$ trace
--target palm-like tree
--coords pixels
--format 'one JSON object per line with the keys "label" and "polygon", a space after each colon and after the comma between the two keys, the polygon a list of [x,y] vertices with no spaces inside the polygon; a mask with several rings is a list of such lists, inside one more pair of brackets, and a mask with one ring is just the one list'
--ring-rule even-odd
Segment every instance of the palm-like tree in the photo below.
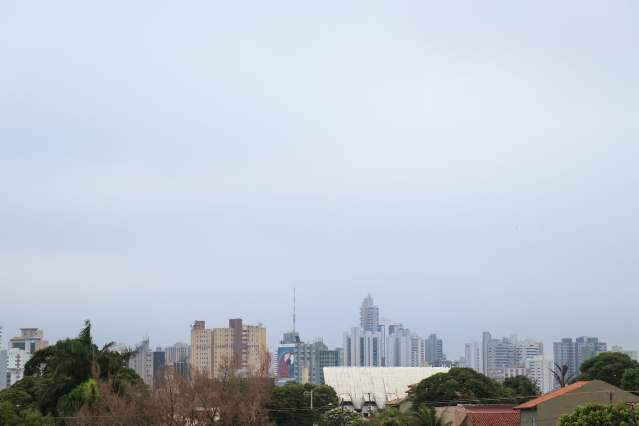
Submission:
{"label": "palm-like tree", "polygon": [[413,422],[414,420],[412,416],[401,411],[395,408],[387,408],[380,411],[371,419],[371,423],[376,426],[410,426],[414,424]]}
{"label": "palm-like tree", "polygon": [[451,422],[444,422],[441,418],[437,417],[435,409],[431,407],[425,405],[421,405],[414,409],[413,408],[411,415],[414,420],[413,425],[418,426],[449,426]]}
{"label": "palm-like tree", "polygon": [[[128,352],[120,353],[112,350],[114,343],[108,343],[100,349],[94,344],[91,333],[91,323],[87,320],[84,327],[76,338],[68,338],[35,353],[31,359],[25,364],[25,377],[30,379],[33,383],[33,392],[36,397],[40,410],[45,414],[56,413],[60,402],[63,398],[77,389],[75,394],[86,395],[88,390],[91,395],[94,391],[92,384],[87,385],[87,381],[111,381],[115,391],[119,391],[124,383],[140,383],[141,380],[134,371],[128,368],[128,360],[135,352]],[[79,387],[84,384],[84,389]]]}
{"label": "palm-like tree", "polygon": [[565,387],[568,382],[572,379],[572,375],[568,375],[569,368],[567,364],[560,365],[554,362],[555,369],[551,370],[551,371],[559,384],[561,388]]}

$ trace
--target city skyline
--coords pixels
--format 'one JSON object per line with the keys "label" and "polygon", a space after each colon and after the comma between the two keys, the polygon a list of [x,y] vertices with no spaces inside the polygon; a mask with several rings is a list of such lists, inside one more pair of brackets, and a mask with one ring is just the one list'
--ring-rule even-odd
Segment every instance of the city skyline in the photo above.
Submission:
{"label": "city skyline", "polygon": [[[463,358],[467,355],[465,347],[470,343],[479,344],[479,351],[482,351],[482,333],[488,332],[493,338],[504,335],[503,339],[516,339],[520,342],[539,342],[542,346],[542,351],[548,359],[553,359],[553,348],[555,344],[567,338],[589,338],[594,335],[606,343],[609,350],[639,351],[639,343],[627,345],[622,345],[617,342],[609,341],[605,335],[597,335],[593,333],[562,334],[558,337],[545,340],[536,337],[540,334],[528,335],[520,334],[513,330],[508,333],[500,333],[493,330],[478,330],[471,334],[459,347],[450,345],[448,336],[426,328],[422,329],[410,326],[398,319],[379,313],[384,311],[383,302],[372,305],[375,310],[375,315],[379,324],[397,324],[419,336],[425,343],[433,337],[444,342],[444,359],[455,362]],[[345,329],[327,331],[323,334],[313,335],[304,332],[305,326],[300,327],[299,323],[295,320],[295,331],[293,327],[293,323],[289,318],[290,326],[279,333],[273,330],[266,324],[260,321],[255,322],[264,326],[267,331],[266,340],[268,350],[276,354],[278,345],[283,342],[281,336],[293,333],[306,342],[311,343],[319,340],[332,347],[343,348],[343,334]],[[111,339],[107,336],[105,342],[116,341],[118,345],[129,346],[136,346],[141,341],[150,341],[152,347],[160,347],[164,348],[187,344],[191,339],[190,330],[193,324],[193,319],[188,324],[188,332],[172,341],[164,341],[161,337],[146,335],[134,337],[131,341],[120,339]],[[372,293],[368,292],[363,298],[363,302],[354,301],[351,310],[357,314],[357,321],[352,323],[362,325],[362,307],[368,302],[374,300]],[[9,340],[6,327],[0,324],[0,350],[3,344],[6,346]],[[298,316],[299,312],[293,312],[294,307],[290,303],[290,319],[293,315]],[[74,334],[71,333],[62,337],[54,337],[53,341],[66,338]],[[18,330],[36,329],[22,326]],[[330,338],[334,334],[338,334],[338,338]],[[96,341],[101,342],[100,337],[96,337]],[[43,331],[46,327],[39,326]],[[52,336],[48,332],[46,336]],[[12,335],[19,335],[14,332]]]}
{"label": "city skyline", "polygon": [[145,335],[161,346],[186,340],[184,331],[195,318],[218,322],[237,317],[268,326],[270,348],[290,325],[290,290],[298,288],[297,327],[309,340],[322,336],[330,347],[339,346],[344,324],[359,324],[358,302],[370,291],[388,318],[397,318],[422,337],[434,332],[444,338],[448,358],[454,359],[484,330],[503,337],[515,333],[544,341],[546,349],[565,336],[598,336],[610,344],[637,349],[639,328],[634,316],[639,295],[639,228],[635,212],[639,210],[639,127],[639,57],[637,51],[639,3],[580,1],[511,4],[340,2],[247,5],[198,2],[188,7],[154,2],[23,2],[7,0],[0,9],[0,281],[3,303],[0,321],[10,337],[22,326],[42,326],[51,342],[74,334],[86,318],[93,322],[97,341],[137,342]]}

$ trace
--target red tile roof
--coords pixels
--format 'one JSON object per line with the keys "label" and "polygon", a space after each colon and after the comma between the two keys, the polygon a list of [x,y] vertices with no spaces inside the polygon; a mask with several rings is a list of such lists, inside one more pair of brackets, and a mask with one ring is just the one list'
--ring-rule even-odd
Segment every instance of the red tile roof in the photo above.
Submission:
{"label": "red tile roof", "polygon": [[481,405],[463,404],[462,406],[466,413],[470,425],[475,426],[519,426],[520,422],[520,413],[516,410],[515,410],[513,405],[498,404],[492,405]]}
{"label": "red tile roof", "polygon": [[547,393],[542,395],[541,396],[517,406],[516,409],[526,409],[533,408],[542,403],[552,399],[571,392],[576,390],[590,382],[588,381],[579,381],[574,383],[563,388],[558,389]]}
{"label": "red tile roof", "polygon": [[467,412],[467,418],[472,426],[520,426],[520,413],[511,410],[510,412]]}

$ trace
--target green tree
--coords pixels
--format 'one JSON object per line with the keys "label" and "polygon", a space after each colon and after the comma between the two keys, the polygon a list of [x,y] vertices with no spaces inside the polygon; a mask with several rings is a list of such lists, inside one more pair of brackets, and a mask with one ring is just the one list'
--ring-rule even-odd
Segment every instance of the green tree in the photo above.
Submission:
{"label": "green tree", "polygon": [[[271,399],[268,405],[271,420],[278,425],[311,425],[319,421],[322,413],[337,405],[338,401],[337,396],[333,388],[327,385],[318,385],[290,383],[283,386],[274,388]],[[311,404],[311,390],[313,398],[313,409],[310,408]]]}
{"label": "green tree", "polygon": [[395,408],[386,408],[386,409],[379,411],[375,416],[371,418],[372,425],[379,426],[410,426],[415,424],[415,418],[409,414],[401,411]]}
{"label": "green tree", "polygon": [[580,368],[581,372],[578,380],[601,380],[615,386],[620,387],[625,370],[639,368],[639,363],[633,360],[626,354],[614,352],[605,352],[583,362]]}
{"label": "green tree", "polygon": [[562,416],[559,421],[558,426],[624,426],[639,425],[639,410],[623,404],[612,406],[604,406],[593,404],[589,404],[577,407],[573,413]]}
{"label": "green tree", "polygon": [[445,423],[441,418],[437,417],[435,409],[431,407],[425,405],[421,405],[413,409],[410,414],[414,420],[412,424],[416,426],[447,426],[451,424],[448,422]]}
{"label": "green tree", "polygon": [[117,391],[125,384],[138,384],[143,382],[135,372],[127,367],[131,352],[121,353],[111,350],[113,343],[109,343],[100,349],[93,343],[90,322],[86,321],[84,327],[76,338],[62,340],[53,345],[35,353],[25,366],[25,377],[10,388],[0,392],[0,401],[6,401],[22,410],[35,409],[46,415],[50,414],[59,415],[59,407],[67,416],[98,395],[93,392],[86,392],[92,387],[95,392],[95,380],[109,381]]}
{"label": "green tree", "polygon": [[624,371],[621,381],[621,388],[639,394],[639,368],[631,368],[633,369],[628,369]]}
{"label": "green tree", "polygon": [[354,411],[340,408],[333,408],[325,412],[321,417],[319,422],[320,426],[362,426],[369,423],[358,413]]}
{"label": "green tree", "polygon": [[471,369],[465,368],[453,368],[446,373],[439,373],[425,379],[415,386],[411,394],[412,401],[415,408],[422,404],[433,405],[437,406],[454,405],[459,402],[494,402],[498,399],[504,398],[508,396],[501,385],[495,381]]}
{"label": "green tree", "polygon": [[54,426],[54,420],[50,418],[44,417],[42,415],[39,411],[29,408],[25,410],[21,410],[17,407],[13,406],[9,401],[2,401],[0,404],[0,425],[7,426]]}
{"label": "green tree", "polygon": [[528,377],[519,375],[519,376],[506,378],[503,383],[504,390],[513,397],[516,402],[521,403],[531,399],[540,393],[536,384]]}

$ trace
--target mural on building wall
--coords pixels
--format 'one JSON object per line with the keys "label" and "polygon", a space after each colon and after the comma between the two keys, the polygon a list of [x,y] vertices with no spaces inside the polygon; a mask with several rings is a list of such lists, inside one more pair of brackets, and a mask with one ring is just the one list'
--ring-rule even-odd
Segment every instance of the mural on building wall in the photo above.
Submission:
{"label": "mural on building wall", "polygon": [[278,379],[294,379],[295,377],[294,371],[295,353],[295,345],[281,345],[278,349],[278,356],[277,373]]}

